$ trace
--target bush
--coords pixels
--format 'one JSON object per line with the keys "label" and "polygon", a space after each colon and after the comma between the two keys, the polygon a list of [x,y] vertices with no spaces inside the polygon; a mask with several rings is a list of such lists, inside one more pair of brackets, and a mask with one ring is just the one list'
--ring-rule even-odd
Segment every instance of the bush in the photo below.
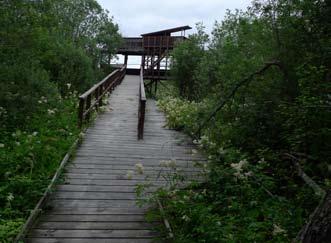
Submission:
{"label": "bush", "polygon": [[245,11],[228,12],[222,23],[216,23],[209,42],[204,42],[203,47],[198,40],[206,39],[203,32],[199,31],[174,50],[173,57],[175,87],[182,92],[159,96],[158,105],[166,114],[168,127],[182,130],[191,135],[195,143],[200,145],[209,158],[211,164],[209,177],[205,183],[189,187],[181,191],[165,190],[157,192],[166,206],[166,216],[169,217],[175,230],[176,242],[290,242],[297,234],[317,205],[320,198],[299,176],[292,160],[285,156],[289,154],[297,158],[302,169],[325,191],[330,188],[330,145],[331,138],[330,127],[330,52],[330,43],[326,34],[330,27],[325,14],[330,9],[324,1],[253,1],[252,6]]}

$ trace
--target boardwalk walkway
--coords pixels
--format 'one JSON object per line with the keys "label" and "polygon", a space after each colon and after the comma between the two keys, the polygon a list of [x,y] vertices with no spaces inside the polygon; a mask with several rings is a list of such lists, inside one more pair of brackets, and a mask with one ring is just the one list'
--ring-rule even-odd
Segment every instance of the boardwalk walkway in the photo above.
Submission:
{"label": "boardwalk walkway", "polygon": [[[88,129],[84,140],[72,162],[67,165],[64,182],[60,183],[53,194],[46,211],[35,224],[27,237],[27,242],[45,243],[66,242],[78,242],[82,243],[93,242],[121,243],[134,242],[152,242],[156,235],[152,226],[145,221],[146,208],[141,208],[136,205],[135,185],[145,182],[147,176],[156,186],[166,184],[164,178],[157,176],[166,169],[160,167],[160,161],[165,160],[175,159],[178,166],[188,173],[194,173],[198,170],[192,166],[194,161],[200,159],[191,153],[193,146],[188,138],[181,133],[164,128],[165,122],[164,115],[158,111],[154,101],[149,100],[147,104],[144,140],[137,141],[137,121],[139,76],[131,76],[127,75],[120,86],[112,93],[107,111],[99,116],[93,125]],[[134,166],[140,162],[143,166],[144,173],[140,175]],[[136,172],[131,177],[132,171]]]}

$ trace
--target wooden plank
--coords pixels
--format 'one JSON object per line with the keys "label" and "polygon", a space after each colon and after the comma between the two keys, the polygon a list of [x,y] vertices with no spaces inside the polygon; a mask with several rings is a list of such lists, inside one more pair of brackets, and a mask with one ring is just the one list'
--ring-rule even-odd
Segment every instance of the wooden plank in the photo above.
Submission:
{"label": "wooden plank", "polygon": [[116,185],[119,186],[135,186],[145,184],[150,184],[159,186],[164,185],[164,182],[156,181],[151,182],[147,181],[139,180],[108,180],[88,179],[77,179],[71,178],[73,179],[66,178],[65,183],[65,184],[70,185],[89,185],[108,186]]}
{"label": "wooden plank", "polygon": [[[128,173],[128,171],[136,171],[136,170],[135,166],[131,166],[131,168],[125,169],[104,169],[86,168],[88,169],[80,168],[70,168],[66,169],[66,173],[75,174],[91,174],[118,175],[124,175]],[[168,168],[154,167],[154,169],[146,169],[146,167],[143,168],[144,175],[153,175],[164,174],[168,174],[180,171],[184,174],[192,174],[200,172],[201,171],[194,170],[196,171],[193,171],[189,168],[180,168],[175,171]]]}
{"label": "wooden plank", "polygon": [[124,180],[128,181],[133,180],[140,181],[140,183],[146,181],[147,179],[153,181],[164,181],[164,179],[162,177],[158,177],[154,175],[149,177],[142,175],[133,174],[131,178],[126,172],[120,175],[94,174],[93,173],[87,174],[78,174],[68,173],[64,173],[64,176],[69,179],[89,179],[108,180]]}
{"label": "wooden plank", "polygon": [[[133,185],[129,186],[116,186],[110,185],[106,186],[90,185],[72,185],[68,184],[70,185],[61,185],[57,186],[56,191],[59,192],[101,192],[105,193],[112,192],[118,192],[125,193],[129,192],[131,193],[135,193],[137,186]],[[148,191],[153,191],[157,189],[157,188],[158,187],[155,186],[148,188]]]}
{"label": "wooden plank", "polygon": [[71,230],[69,229],[78,230],[89,230],[87,229],[94,230],[136,230],[149,229],[153,226],[151,224],[144,222],[79,222],[75,221],[75,222],[70,221],[66,222],[53,222],[47,221],[49,222],[40,222],[38,225],[38,229],[47,229],[54,230],[52,229],[63,230]]}
{"label": "wooden plank", "polygon": [[[94,237],[93,242],[91,239],[77,238],[63,238],[59,239],[53,238],[35,238],[37,237],[32,238],[30,237],[25,240],[26,242],[27,243],[92,243],[90,242],[97,243],[133,243],[133,239],[95,239]],[[135,238],[134,243],[151,243],[156,241],[152,239],[141,239]]]}
{"label": "wooden plank", "polygon": [[53,199],[82,199],[97,200],[101,199],[106,200],[136,200],[136,194],[133,192],[89,192],[91,191],[85,192],[74,192],[56,191],[52,196]]}
{"label": "wooden plank", "polygon": [[179,158],[169,158],[165,159],[157,158],[142,158],[144,159],[139,158],[117,157],[101,156],[97,157],[87,156],[82,156],[76,155],[75,160],[75,164],[85,163],[90,164],[100,164],[100,162],[103,162],[103,164],[107,164],[112,165],[110,164],[121,165],[133,165],[137,163],[138,162],[143,162],[147,166],[158,166],[164,161],[175,160],[176,164],[183,163],[183,164],[187,163],[191,163],[193,164],[197,162],[206,162],[206,159],[201,159],[197,160],[193,157],[183,158],[185,159]]}
{"label": "wooden plank", "polygon": [[140,215],[145,215],[146,211],[146,209],[140,208],[110,208],[106,207],[104,208],[100,207],[94,208],[78,208],[74,207],[76,208],[55,208],[51,210],[48,211],[47,214],[54,215],[100,215],[118,215],[116,214],[124,215],[128,214],[129,215],[137,215],[142,214]]}
{"label": "wooden plank", "polygon": [[154,237],[158,235],[148,230],[54,230],[38,229],[34,229],[29,233],[28,237],[51,238],[85,238],[100,239],[104,238],[109,239],[113,238],[114,239],[118,239],[122,238],[127,239],[144,238],[146,239]]}
{"label": "wooden plank", "polygon": [[[109,171],[126,171],[131,170],[134,168],[135,164],[128,165],[108,164],[95,164],[97,163],[89,164],[82,164],[74,163],[76,164],[68,165],[66,168],[67,173],[68,171],[69,173],[71,169],[79,170],[82,172],[86,171],[90,169],[95,172],[99,172],[109,173]],[[170,171],[174,169],[172,169],[167,167],[155,165],[147,165],[143,162],[144,170],[145,171],[160,171],[158,170],[166,171]],[[193,165],[189,166],[188,167],[186,162],[186,166],[182,166],[178,168],[192,172],[200,171],[202,170],[198,168],[194,168]]]}
{"label": "wooden plank", "polygon": [[97,158],[97,159],[102,158],[111,159],[109,158],[116,159],[124,159],[122,158],[133,160],[141,160],[139,161],[146,159],[153,159],[157,161],[168,160],[174,159],[175,160],[180,160],[199,161],[205,161],[205,158],[202,157],[200,158],[196,156],[194,157],[187,155],[189,156],[180,156],[172,157],[171,155],[165,156],[164,155],[156,156],[158,155],[150,156],[148,154],[140,155],[128,154],[123,151],[123,153],[119,154],[120,153],[116,153],[116,155],[110,153],[104,154],[96,154],[92,156],[91,153],[81,151],[77,156],[79,159],[79,157],[83,157],[92,159]]}
{"label": "wooden plank", "polygon": [[114,215],[102,214],[94,215],[88,214],[90,215],[57,215],[47,214],[40,217],[40,222],[146,222],[145,215],[140,214],[138,215],[122,215],[118,214]]}
{"label": "wooden plank", "polygon": [[[168,177],[169,177],[175,173],[168,172],[170,173],[168,174],[164,174],[158,173],[152,174],[134,174],[131,176],[128,171],[127,173],[119,174],[93,174],[95,173],[84,174],[64,173],[65,177],[69,179],[88,179],[109,180],[135,180],[143,182],[145,181],[149,181],[153,182],[155,181],[166,182]],[[191,179],[192,180],[201,178],[201,176],[195,173],[189,173],[181,172],[180,174],[187,177],[187,179]],[[136,172],[132,171],[135,173],[138,173]]]}
{"label": "wooden plank", "polygon": [[137,204],[135,200],[88,200],[68,199],[69,200],[61,199],[54,199],[49,202],[49,206],[52,208],[58,208],[67,207],[71,208],[75,207],[86,208],[93,208],[100,207],[102,208],[106,207],[117,208],[140,208]]}

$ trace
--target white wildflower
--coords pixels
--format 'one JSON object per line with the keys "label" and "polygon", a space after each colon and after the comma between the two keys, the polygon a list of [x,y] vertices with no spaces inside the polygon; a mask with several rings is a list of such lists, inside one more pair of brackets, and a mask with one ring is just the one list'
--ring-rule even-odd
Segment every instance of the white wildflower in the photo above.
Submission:
{"label": "white wildflower", "polygon": [[[238,178],[245,178],[246,176],[246,175],[242,173],[244,168],[247,166],[248,162],[245,158],[244,160],[242,160],[238,163],[233,163],[230,165],[235,171],[234,176]],[[251,175],[250,173],[247,175]]]}
{"label": "white wildflower", "polygon": [[190,219],[187,215],[183,215],[182,218],[183,220],[187,222],[191,220]]}
{"label": "white wildflower", "polygon": [[218,152],[220,155],[224,155],[226,153],[226,149],[225,151],[223,147],[222,147],[220,148],[219,148]]}
{"label": "white wildflower", "polygon": [[13,193],[9,193],[7,196],[7,201],[9,201],[9,202],[13,200],[14,198],[14,197]]}
{"label": "white wildflower", "polygon": [[21,145],[20,142],[15,142],[16,145],[19,146]]}
{"label": "white wildflower", "polygon": [[161,166],[169,168],[175,168],[176,166],[176,160],[174,159],[170,160],[161,161],[160,164]]}
{"label": "white wildflower", "polygon": [[274,228],[272,233],[273,235],[284,234],[286,233],[286,230],[282,229],[279,225],[275,224],[273,226]]}
{"label": "white wildflower", "polygon": [[243,174],[245,175],[243,176],[248,177],[253,176],[253,172],[251,171],[249,171]]}
{"label": "white wildflower", "polygon": [[0,106],[0,115],[6,115],[7,112],[6,109]]}
{"label": "white wildflower", "polygon": [[207,190],[205,188],[202,192],[203,195],[207,195]]}
{"label": "white wildflower", "polygon": [[138,174],[143,174],[144,172],[144,168],[142,164],[143,163],[137,163],[135,166],[136,169]]}
{"label": "white wildflower", "polygon": [[244,167],[248,164],[248,162],[245,158],[244,160],[242,160],[238,163],[233,163],[232,162],[231,167],[240,172],[242,171]]}
{"label": "white wildflower", "polygon": [[32,133],[33,136],[37,136],[38,135],[38,131],[37,133],[36,131]]}
{"label": "white wildflower", "polygon": [[2,143],[0,143],[0,148],[4,148],[6,146]]}
{"label": "white wildflower", "polygon": [[160,166],[165,167],[169,166],[168,165],[168,161],[164,160],[160,161]]}
{"label": "white wildflower", "polygon": [[48,109],[47,111],[49,115],[51,115],[55,114],[55,110]]}
{"label": "white wildflower", "polygon": [[134,171],[130,170],[129,171],[128,170],[126,175],[127,179],[131,180],[133,177]]}
{"label": "white wildflower", "polygon": [[38,102],[39,104],[46,103],[47,103],[47,98],[43,96],[42,96]]}
{"label": "white wildflower", "polygon": [[72,85],[71,83],[67,83],[66,85],[68,89],[70,89]]}

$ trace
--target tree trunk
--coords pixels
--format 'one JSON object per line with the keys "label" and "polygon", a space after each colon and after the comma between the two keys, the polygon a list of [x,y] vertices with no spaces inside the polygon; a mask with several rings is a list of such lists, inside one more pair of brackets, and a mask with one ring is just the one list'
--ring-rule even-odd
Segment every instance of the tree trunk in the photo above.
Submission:
{"label": "tree trunk", "polygon": [[300,242],[305,243],[331,243],[331,190],[328,190],[327,194],[313,213],[309,221],[300,232],[297,238]]}

